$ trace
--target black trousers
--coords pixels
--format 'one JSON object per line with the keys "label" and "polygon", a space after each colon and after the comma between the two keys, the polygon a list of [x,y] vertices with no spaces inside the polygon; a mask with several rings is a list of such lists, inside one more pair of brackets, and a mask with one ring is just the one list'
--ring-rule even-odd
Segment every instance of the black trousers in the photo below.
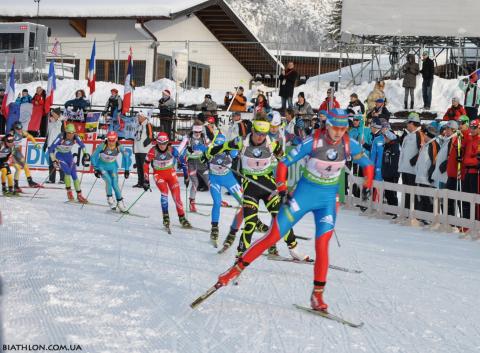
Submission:
{"label": "black trousers", "polygon": [[[402,173],[402,183],[405,185],[414,186],[416,185],[415,180],[416,176],[414,174],[406,173]],[[408,209],[410,208],[410,195],[408,192],[405,196],[405,203],[404,207]],[[418,206],[414,205],[415,208]]]}
{"label": "black trousers", "polygon": [[466,107],[465,105],[464,109],[465,108],[468,118],[469,116],[470,121],[476,119],[477,119],[478,112],[478,108],[474,107]]}
{"label": "black trousers", "polygon": [[[480,181],[479,172],[477,169],[477,172],[468,172],[465,174],[465,178],[463,184],[463,192],[478,194],[479,192],[479,185]],[[463,206],[463,218],[470,218],[470,203],[464,201]],[[476,206],[475,215],[474,215],[476,220],[480,220],[480,214],[479,206]]]}
{"label": "black trousers", "polygon": [[[257,185],[246,179],[243,179],[242,188],[243,186],[243,202],[242,204],[244,220],[244,226],[241,238],[237,249],[239,253],[243,253],[250,247],[252,236],[256,228],[258,220],[258,209],[260,200],[262,200],[270,214],[274,217],[278,214],[281,203],[280,197],[276,193],[274,197],[271,197],[272,193],[265,190]],[[273,175],[267,175],[265,176],[248,176],[251,178],[272,191],[276,190],[276,185]],[[293,247],[296,243],[296,239],[292,229],[284,239],[289,247]]]}
{"label": "black trousers", "polygon": [[[446,188],[449,190],[458,191],[462,191],[460,186],[460,190],[458,190],[458,182],[457,178],[454,178],[448,177],[446,185]],[[461,206],[456,204],[455,200],[448,199],[448,214],[452,216],[456,216],[456,212],[457,206]]]}
{"label": "black trousers", "polygon": [[[353,163],[352,167],[351,171],[352,170],[354,176],[363,177],[363,170],[358,164],[354,163]],[[352,190],[352,194],[357,198],[361,197],[360,196],[361,189],[357,184],[353,184]],[[348,183],[344,183],[347,185],[348,185]]]}
{"label": "black trousers", "polygon": [[[418,203],[418,207],[417,209],[421,211],[433,213],[433,198],[428,196],[422,196],[419,196]],[[423,187],[432,187],[429,185],[418,184],[418,186]]]}
{"label": "black trousers", "polygon": [[143,185],[144,183],[144,165],[147,153],[135,153],[135,161],[138,177],[138,183],[139,185]]}
{"label": "black trousers", "polygon": [[6,120],[4,116],[0,114],[0,135],[4,135],[5,134],[6,124]]}
{"label": "black trousers", "polygon": [[[398,201],[397,192],[393,190],[385,190],[384,195],[384,197],[388,205],[398,206]],[[399,177],[394,177],[390,178],[383,178],[385,182],[394,183],[398,183]]]}

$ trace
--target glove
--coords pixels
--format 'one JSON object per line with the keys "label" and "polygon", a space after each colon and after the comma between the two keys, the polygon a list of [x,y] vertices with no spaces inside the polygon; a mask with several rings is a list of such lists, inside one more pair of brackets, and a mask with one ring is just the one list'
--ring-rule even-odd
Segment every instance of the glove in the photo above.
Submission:
{"label": "glove", "polygon": [[54,160],[52,163],[54,167],[56,170],[60,170],[60,164],[58,160]]}
{"label": "glove", "polygon": [[206,153],[204,152],[203,151],[201,158],[200,157],[200,162],[203,164],[207,164],[209,160],[207,157]]}
{"label": "glove", "polygon": [[145,181],[147,182],[144,182],[143,187],[144,190],[146,191],[150,189],[150,185],[149,182]]}
{"label": "glove", "polygon": [[87,162],[91,160],[91,158],[90,154],[86,153],[84,153],[82,157],[82,164],[86,164],[84,163]]}
{"label": "glove", "polygon": [[188,177],[184,177],[184,183],[187,188],[188,188],[190,181],[189,177],[187,176]]}
{"label": "glove", "polygon": [[418,159],[418,155],[417,155],[413,157],[412,157],[409,162],[412,167],[414,167],[416,164]]}
{"label": "glove", "polygon": [[124,178],[127,179],[129,178],[129,170],[126,170],[124,173]]}
{"label": "glove", "polygon": [[102,172],[99,170],[95,169],[94,172],[95,177],[97,178],[101,178],[102,176]]}
{"label": "glove", "polygon": [[281,202],[281,204],[287,205],[287,207],[290,203],[291,198],[292,198],[288,190],[281,190],[283,191],[279,191],[278,195],[279,195]]}
{"label": "glove", "polygon": [[369,200],[371,193],[371,189],[369,188],[363,187],[362,189],[362,193],[361,197],[364,202]]}

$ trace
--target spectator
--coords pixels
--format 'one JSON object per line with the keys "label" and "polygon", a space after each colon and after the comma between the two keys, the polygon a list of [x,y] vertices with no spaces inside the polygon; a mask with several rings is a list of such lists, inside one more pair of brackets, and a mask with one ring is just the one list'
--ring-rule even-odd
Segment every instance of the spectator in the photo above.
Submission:
{"label": "spectator", "polygon": [[441,189],[445,189],[448,177],[446,172],[447,170],[447,162],[452,140],[457,135],[458,125],[457,121],[452,120],[447,122],[444,126],[444,131],[443,135],[439,140],[440,146],[440,150],[437,156],[434,171],[432,177],[435,186]]}
{"label": "spectator", "polygon": [[213,141],[215,136],[219,133],[219,130],[217,126],[216,125],[216,120],[214,116],[209,116],[205,125],[205,136],[209,139],[207,140]]}
{"label": "spectator", "polygon": [[385,100],[385,94],[384,92],[385,82],[382,80],[376,82],[373,90],[367,97],[367,112],[369,112],[375,108],[376,101],[381,98]]}
{"label": "spectator", "polygon": [[295,115],[297,115],[306,116],[306,115],[310,116],[315,115],[311,106],[305,99],[305,97],[304,92],[299,92],[297,101],[295,104]]}
{"label": "spectator", "polygon": [[367,115],[367,119],[372,119],[377,118],[384,119],[387,121],[389,121],[391,113],[388,110],[385,105],[385,99],[383,98],[378,98],[375,103],[375,107],[371,110],[369,112]]}
{"label": "spectator", "polygon": [[[421,121],[419,115],[413,112],[409,114],[407,121],[407,127],[402,139],[403,139],[399,162],[399,171],[402,177],[402,184],[411,186],[415,185],[415,166],[417,162],[419,152],[424,142],[424,136],[421,130]],[[410,208],[410,194],[405,194],[405,208]]]}
{"label": "spectator", "polygon": [[133,148],[133,152],[135,155],[135,161],[137,172],[138,182],[132,187],[139,188],[143,188],[144,182],[144,165],[147,154],[151,147],[151,144],[153,140],[153,136],[152,127],[148,120],[148,115],[143,111],[137,112],[137,120],[138,124],[136,128]]}
{"label": "spectator", "polygon": [[214,118],[217,114],[217,104],[216,102],[212,100],[212,96],[209,94],[204,95],[204,100],[201,104],[197,105],[197,110],[200,110],[201,112],[198,116],[199,120],[203,123],[204,123],[207,117],[210,116],[214,116]]}
{"label": "spectator", "polygon": [[241,113],[239,112],[234,112],[232,115],[232,123],[229,128],[227,136],[227,140],[229,140],[233,139],[238,136],[240,136],[244,139],[251,131],[251,127],[252,125],[251,121],[246,119],[242,120],[241,117]]}
{"label": "spectator", "polygon": [[89,106],[90,108],[90,103],[86,98],[86,96],[85,91],[80,89],[75,92],[75,98],[71,100],[69,100],[64,104],[65,109],[68,109],[74,112],[76,112],[80,110],[82,111],[86,111]]}
{"label": "spectator", "polygon": [[107,101],[104,108],[103,115],[108,115],[112,117],[113,118],[117,117],[118,114],[121,113],[123,104],[122,99],[118,93],[118,89],[114,88],[112,89],[111,90],[111,95]]}
{"label": "spectator", "polygon": [[27,89],[23,89],[21,93],[22,94],[19,94],[16,100],[16,104],[20,105],[26,103],[30,103],[32,102],[32,98],[29,94]]}
{"label": "spectator", "polygon": [[364,114],[365,112],[365,108],[364,104],[360,101],[357,94],[353,92],[350,96],[350,101],[346,109],[349,114],[355,115],[360,114]]}
{"label": "spectator", "polygon": [[[465,147],[465,151],[463,159],[463,165],[465,169],[463,187],[463,191],[469,193],[478,194],[480,190],[479,189],[480,177],[479,162],[480,140],[479,130],[480,122],[478,119],[470,121],[470,137],[466,143]],[[464,203],[464,213],[466,218],[469,218],[470,214],[470,203]],[[475,219],[480,221],[480,209],[477,204],[475,212]]]}
{"label": "spectator", "polygon": [[419,73],[419,65],[415,62],[415,58],[414,54],[407,54],[407,61],[404,65],[402,69],[404,75],[403,84],[402,84],[405,89],[404,102],[404,110],[408,109],[408,95],[410,95],[410,109],[414,109],[414,90],[416,86],[416,77]]}
{"label": "spectator", "polygon": [[[400,152],[399,140],[396,135],[393,131],[389,129],[383,130],[384,142],[382,160],[382,177],[385,182],[393,183],[397,184],[400,176],[400,174],[398,171]],[[398,206],[397,192],[393,190],[385,190],[384,196],[388,205]],[[398,216],[390,214],[395,218]]]}
{"label": "spectator", "polygon": [[[381,172],[382,164],[383,150],[384,140],[384,136],[382,133],[382,129],[389,129],[390,127],[386,120],[375,118],[372,122],[371,127],[370,127],[373,139],[370,157],[375,169],[374,180],[382,181],[382,170]],[[375,194],[373,198],[376,201],[377,198]]]}
{"label": "spectator", "polygon": [[454,120],[458,121],[461,115],[466,115],[466,112],[463,106],[459,103],[459,99],[457,97],[453,97],[455,98],[452,98],[452,104],[448,109],[445,114],[443,118],[443,120],[447,121],[450,120]]}
{"label": "spectator", "polygon": [[305,131],[305,123],[301,117],[296,117],[293,109],[287,108],[285,116],[287,124],[285,131],[285,135],[287,144],[294,146],[300,144],[305,137],[306,136]]}
{"label": "spectator", "polygon": [[263,113],[267,114],[268,113],[271,111],[271,108],[264,94],[258,94],[255,104],[254,109],[253,107],[254,114]]}
{"label": "spectator", "polygon": [[224,103],[226,107],[230,107],[229,111],[236,112],[246,112],[247,108],[247,99],[244,95],[244,88],[240,86],[237,90],[235,94],[231,92],[227,92],[225,97],[224,99]]}
{"label": "spectator", "polygon": [[3,116],[1,109],[3,101],[4,98],[5,100],[5,89],[2,87],[0,87],[0,135],[5,135],[6,123],[6,118],[7,117]]}
{"label": "spectator", "polygon": [[288,62],[286,69],[282,71],[281,75],[279,77],[280,85],[279,96],[281,97],[282,105],[282,111],[285,111],[288,102],[288,108],[291,109],[293,108],[293,97],[295,85],[296,81],[298,77],[298,73],[294,69],[294,62]]}
{"label": "spectator", "polygon": [[45,118],[44,120],[45,114],[45,104],[46,94],[45,90],[41,87],[37,87],[36,92],[32,99],[32,106],[33,104],[31,118],[28,126],[30,134],[37,137],[40,129],[40,136],[45,136],[46,134],[47,122]]}
{"label": "spectator", "polygon": [[[61,110],[60,108],[56,108],[50,111],[48,115],[49,116],[46,136],[45,141],[43,147],[43,151],[46,153],[49,147],[53,144],[56,139],[63,131],[63,120]],[[49,176],[47,182],[45,183],[54,184],[56,179],[56,169],[51,158],[48,158],[49,168]],[[59,183],[64,185],[64,173],[62,169],[59,170],[60,175],[60,179]]]}
{"label": "spectator", "polygon": [[333,90],[332,88],[328,88],[327,92],[327,96],[323,102],[321,104],[319,108],[319,111],[324,111],[328,112],[333,109],[339,109],[340,105],[336,99],[334,95]]}
{"label": "spectator", "polygon": [[465,78],[459,81],[459,87],[464,93],[464,106],[466,113],[471,120],[477,119],[479,103],[480,99],[477,82],[470,82],[469,78]]}
{"label": "spectator", "polygon": [[433,61],[429,57],[428,51],[424,51],[422,55],[422,59],[423,63],[421,71],[423,79],[422,88],[422,92],[424,104],[424,109],[429,110],[431,106],[432,95],[432,91],[434,75],[434,65]]}
{"label": "spectator", "polygon": [[[424,143],[419,152],[419,156],[415,168],[415,173],[416,175],[415,182],[418,186],[425,187],[430,187],[434,186],[434,182],[432,178],[438,153],[440,149],[440,145],[436,139],[438,132],[434,125],[429,125],[424,132]],[[433,198],[428,196],[419,196],[418,205],[419,210],[427,212],[433,212]]]}
{"label": "spectator", "polygon": [[171,96],[171,91],[165,88],[162,92],[162,97],[160,98],[158,106],[160,119],[160,130],[167,133],[171,139],[173,138],[172,133],[172,122],[174,118],[175,108],[176,110],[176,104],[175,100]]}
{"label": "spectator", "polygon": [[462,133],[464,137],[464,139],[468,139],[470,135],[470,131],[469,126],[470,121],[467,115],[461,115],[458,121],[459,123],[459,129]]}

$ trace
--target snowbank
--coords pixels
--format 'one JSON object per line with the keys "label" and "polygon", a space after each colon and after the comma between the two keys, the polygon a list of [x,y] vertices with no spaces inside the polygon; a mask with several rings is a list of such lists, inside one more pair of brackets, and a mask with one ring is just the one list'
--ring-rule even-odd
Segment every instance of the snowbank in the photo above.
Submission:
{"label": "snowbank", "polygon": [[[444,112],[451,103],[451,97],[456,96],[463,100],[463,92],[457,87],[458,79],[448,80],[436,77],[434,81],[432,105],[432,111]],[[134,105],[152,104],[156,107],[161,96],[162,90],[169,89],[174,97],[176,89],[173,81],[166,79],[161,79],[145,86],[137,87],[134,92]],[[314,108],[318,108],[324,99],[329,85],[328,81],[316,80],[311,80],[295,89],[295,96],[300,92],[304,92],[307,100]],[[186,90],[179,88],[179,103],[185,105],[200,104],[203,100],[205,94],[209,93],[218,104],[223,104],[225,90],[215,90],[202,88]],[[62,104],[67,100],[72,99],[76,90],[83,89],[88,93],[86,80],[79,80],[66,79],[57,81],[57,89],[55,93],[54,104]],[[403,109],[404,89],[402,85],[402,80],[386,80],[385,90],[389,110],[393,112]],[[351,93],[355,92],[363,102],[373,88],[373,83],[364,82],[360,85],[350,86],[337,92],[336,96],[342,107],[347,107]],[[123,85],[106,82],[97,82],[93,100],[93,105],[104,105],[108,98],[112,88],[117,88],[120,94],[123,95]],[[419,110],[423,105],[421,87],[422,81],[419,75],[417,81],[417,87],[415,91],[415,107]],[[16,85],[17,93],[26,87],[32,95],[37,86],[46,87],[46,81]],[[269,103],[275,108],[281,108],[281,99],[274,91]],[[246,90],[245,94],[248,99],[254,94],[253,90]]]}

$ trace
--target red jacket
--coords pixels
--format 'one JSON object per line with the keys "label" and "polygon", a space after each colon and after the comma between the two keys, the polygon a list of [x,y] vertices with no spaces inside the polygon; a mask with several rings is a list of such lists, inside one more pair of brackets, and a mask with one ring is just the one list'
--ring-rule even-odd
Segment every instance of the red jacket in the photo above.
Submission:
{"label": "red jacket", "polygon": [[472,136],[471,135],[465,145],[465,151],[463,159],[463,165],[466,173],[478,173],[478,168],[479,160],[477,157],[480,153],[480,135]]}
{"label": "red jacket", "polygon": [[[468,143],[469,139],[469,132],[468,130],[462,133],[460,151],[458,151],[458,137],[454,136],[449,143],[450,143],[450,148],[448,156],[447,167],[447,176],[450,178],[457,178],[458,170],[458,163],[460,163],[461,176],[460,176],[463,181],[465,173],[463,157],[465,153],[465,147]],[[458,158],[462,159],[458,162]]]}
{"label": "red jacket", "polygon": [[448,108],[448,109],[443,118],[444,121],[454,120],[458,121],[460,117],[460,116],[464,115],[468,115],[467,114],[463,106],[459,104],[457,107],[452,106]]}
{"label": "red jacket", "polygon": [[[327,112],[331,110],[329,108],[331,100],[331,99],[327,97],[321,104],[319,108],[320,112],[322,110],[328,111]],[[336,99],[335,97],[333,100],[333,108],[335,108],[339,109],[340,107],[340,105]]]}

